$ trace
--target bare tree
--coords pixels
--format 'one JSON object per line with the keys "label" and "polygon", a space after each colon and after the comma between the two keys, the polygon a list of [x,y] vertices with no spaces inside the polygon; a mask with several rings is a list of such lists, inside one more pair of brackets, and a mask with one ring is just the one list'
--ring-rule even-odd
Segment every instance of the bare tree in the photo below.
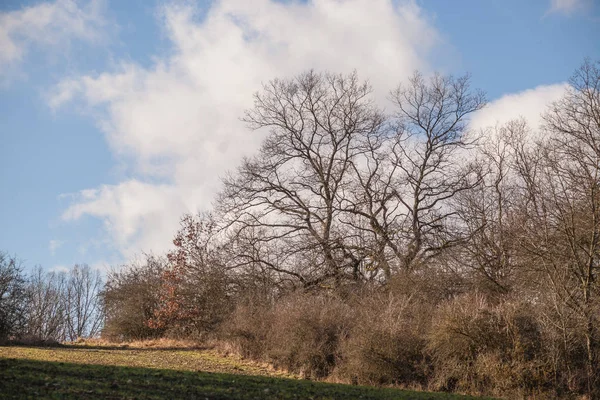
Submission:
{"label": "bare tree", "polygon": [[219,201],[220,211],[235,224],[235,242],[244,250],[238,252],[240,265],[262,265],[307,287],[327,283],[337,287],[345,280],[360,281],[375,279],[382,270],[384,279],[390,279],[393,265],[411,268],[462,239],[452,220],[456,213],[449,205],[452,197],[480,183],[474,168],[460,163],[460,151],[470,147],[465,139],[467,115],[484,107],[484,94],[470,91],[468,77],[454,78],[435,75],[428,81],[416,73],[406,87],[401,86],[392,93],[398,112],[394,118],[387,117],[372,103],[370,85],[360,82],[355,74],[348,76],[320,74],[311,71],[292,80],[270,82],[255,98],[255,107],[247,113],[245,120],[253,128],[271,128],[257,157],[245,160],[238,173],[225,181],[225,189]]}
{"label": "bare tree", "polygon": [[[451,207],[451,200],[458,194],[479,185],[481,175],[475,167],[461,159],[472,144],[466,137],[468,115],[486,106],[483,92],[471,91],[468,76],[457,78],[435,75],[428,80],[416,72],[406,85],[401,85],[391,93],[397,109],[392,128],[382,139],[366,141],[365,160],[360,164],[354,164],[357,186],[346,210],[365,219],[367,223],[362,225],[374,237],[375,265],[383,268],[387,277],[391,275],[390,264],[386,249],[390,249],[395,258],[397,265],[410,270],[430,259],[441,251],[454,245],[465,238],[453,223],[457,212]],[[361,229],[358,223],[353,228]]]}
{"label": "bare tree", "polygon": [[26,312],[25,308],[27,298],[26,281],[19,262],[16,257],[12,257],[3,252],[0,252],[0,339],[5,339],[12,336],[18,336],[24,332],[26,321]]}
{"label": "bare tree", "polygon": [[63,301],[63,295],[66,285],[66,277],[64,273],[59,273],[53,272],[47,273],[39,266],[34,269],[29,279],[28,286],[27,317],[28,318],[27,327],[27,333],[35,338],[43,340],[52,340],[63,341],[66,337],[67,332],[65,324],[66,318],[66,314],[65,305]]}
{"label": "bare tree", "polygon": [[[530,221],[526,226],[530,227],[523,241],[532,262],[543,274],[556,302],[556,309],[562,316],[571,315],[572,324],[563,324],[565,341],[573,334],[575,347],[564,351],[575,354],[581,349],[585,353],[586,377],[586,391],[592,398],[599,389],[599,330],[600,288],[598,280],[600,273],[600,64],[587,60],[576,72],[564,97],[553,105],[544,116],[544,129],[549,138],[544,145],[540,170],[535,178],[529,180],[536,183],[530,187]],[[576,355],[566,362],[577,363]],[[577,337],[581,337],[583,341],[578,343]]]}
{"label": "bare tree", "polygon": [[345,278],[356,279],[362,255],[353,250],[349,230],[340,221],[340,207],[352,178],[352,160],[364,151],[363,142],[370,137],[379,134],[386,119],[369,98],[372,89],[368,84],[360,82],[356,74],[345,76],[316,73],[311,71],[291,80],[275,80],[264,86],[262,93],[256,94],[254,108],[246,113],[245,121],[253,128],[269,128],[270,132],[256,157],[246,159],[236,175],[225,180],[225,190],[219,201],[223,213],[235,221],[236,235],[252,246],[252,251],[242,253],[239,263],[249,265],[259,263],[284,276],[292,277],[306,287],[327,283],[337,287]]}
{"label": "bare tree", "polygon": [[511,121],[504,125],[485,130],[476,150],[476,156],[481,176],[481,184],[461,193],[456,199],[458,213],[468,237],[454,254],[458,268],[468,267],[474,274],[467,273],[475,286],[490,294],[508,294],[514,286],[519,266],[522,261],[519,256],[519,239],[522,219],[521,206],[527,186],[519,172],[524,161],[530,164],[532,155],[528,151],[528,147],[534,146],[525,119]]}
{"label": "bare tree", "polygon": [[65,310],[66,335],[68,339],[72,341],[82,337],[93,337],[99,334],[102,324],[102,313],[99,295],[103,283],[99,270],[93,270],[86,264],[76,264],[69,272],[67,278],[66,287],[63,294],[63,299]]}
{"label": "bare tree", "polygon": [[456,79],[450,76],[434,75],[428,82],[417,72],[406,86],[399,86],[392,94],[398,109],[397,120],[398,125],[397,144],[393,148],[394,163],[401,173],[397,181],[401,186],[396,190],[396,199],[405,207],[405,220],[400,229],[406,250],[401,255],[405,266],[409,267],[432,254],[449,247],[461,239],[460,235],[453,231],[452,218],[456,212],[447,206],[449,200],[461,192],[470,189],[479,183],[478,176],[470,165],[464,165],[460,161],[459,150],[468,149],[470,144],[466,139],[467,116],[485,106],[485,95],[479,91],[471,92],[468,75]]}

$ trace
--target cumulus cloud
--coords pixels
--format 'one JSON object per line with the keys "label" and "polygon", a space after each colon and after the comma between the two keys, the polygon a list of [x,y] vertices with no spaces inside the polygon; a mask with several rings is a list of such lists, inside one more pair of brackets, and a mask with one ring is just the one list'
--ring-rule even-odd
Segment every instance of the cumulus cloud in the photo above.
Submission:
{"label": "cumulus cloud", "polygon": [[84,6],[73,0],[56,0],[56,1],[37,4],[20,10],[0,13],[0,74],[6,73],[8,69],[18,64],[25,56],[31,47],[46,48],[59,46],[64,47],[73,39],[88,41],[98,41],[101,37],[101,29],[104,24],[104,20],[102,16],[102,2],[98,0],[93,0]]}
{"label": "cumulus cloud", "polygon": [[127,257],[141,250],[161,251],[169,247],[181,214],[209,208],[224,172],[234,169],[242,157],[256,151],[262,134],[249,131],[239,119],[252,103],[252,93],[260,89],[260,84],[276,77],[289,77],[311,68],[346,73],[356,69],[361,77],[369,79],[379,99],[384,100],[389,90],[415,69],[427,70],[427,55],[438,42],[438,35],[414,1],[370,0],[315,0],[307,2],[283,2],[272,0],[226,0],[213,3],[201,14],[199,10],[190,6],[169,5],[163,8],[160,21],[173,46],[169,54],[148,69],[131,62],[121,64],[117,70],[66,79],[57,84],[47,102],[56,109],[76,101],[89,109],[101,127],[112,150],[128,164],[131,178],[119,184],[81,191],[62,217],[68,221],[88,216],[102,219],[117,248]]}
{"label": "cumulus cloud", "polygon": [[590,0],[551,0],[550,8],[548,9],[547,14],[552,13],[557,13],[569,15],[575,12],[580,11],[586,8],[590,5]]}
{"label": "cumulus cloud", "polygon": [[548,106],[553,102],[558,100],[563,96],[568,85],[567,83],[558,83],[560,84],[544,85],[540,86],[520,92],[505,95],[491,102],[483,109],[475,113],[471,118],[471,128],[477,130],[504,124],[515,119],[524,118],[532,129],[538,129],[542,122],[541,115],[546,111]]}
{"label": "cumulus cloud", "polygon": [[[188,209],[182,202],[187,194],[174,185],[155,185],[138,181],[134,179],[111,186],[105,185],[98,189],[83,191],[76,196],[75,201],[63,214],[63,219],[67,221],[78,219],[84,215],[88,215],[101,219],[115,246],[125,254],[130,256],[141,250],[149,250],[157,248],[164,249],[169,243],[170,236],[175,230],[178,224],[178,216],[174,212],[180,213]],[[140,239],[143,243],[142,247],[135,246]]]}

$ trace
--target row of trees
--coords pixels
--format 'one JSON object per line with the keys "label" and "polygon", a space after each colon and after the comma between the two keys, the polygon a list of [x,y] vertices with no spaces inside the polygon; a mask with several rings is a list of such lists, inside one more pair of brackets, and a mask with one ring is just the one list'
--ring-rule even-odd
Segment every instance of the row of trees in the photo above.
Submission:
{"label": "row of trees", "polygon": [[[600,63],[587,60],[574,74],[562,99],[549,107],[538,130],[521,119],[476,132],[469,128],[469,115],[485,107],[485,95],[469,87],[469,78],[417,74],[390,93],[392,112],[381,110],[373,100],[370,86],[353,74],[347,76],[309,72],[288,80],[275,80],[265,85],[244,117],[250,128],[269,131],[259,151],[223,180],[223,189],[210,213],[183,216],[172,250],[164,257],[151,257],[110,273],[101,294],[104,316],[103,335],[116,340],[140,339],[167,335],[218,339],[245,355],[316,378],[331,377],[352,382],[398,384],[432,389],[517,397],[600,397]],[[66,295],[61,294],[54,303],[66,310]]]}
{"label": "row of trees", "polygon": [[99,335],[102,326],[103,317],[99,295],[103,285],[99,271],[92,270],[88,265],[76,265],[67,272],[45,272],[38,266],[29,275],[25,274],[19,260],[4,253],[0,253],[0,341],[10,339],[38,341],[73,341],[79,338]]}
{"label": "row of trees", "polygon": [[[224,179],[224,187],[211,214],[184,217],[173,250],[161,264],[162,279],[151,281],[154,286],[142,322],[147,334],[213,334],[237,345],[242,353],[316,376],[335,375],[353,381],[387,382],[502,395],[546,393],[550,397],[576,393],[600,397],[600,124],[600,64],[587,60],[574,74],[563,98],[549,107],[538,130],[520,119],[476,133],[469,129],[468,116],[486,106],[485,95],[470,88],[468,77],[455,78],[436,75],[427,79],[418,73],[390,93],[394,112],[384,112],[374,104],[369,85],[358,80],[356,73],[346,76],[309,72],[288,80],[277,80],[267,83],[244,118],[251,128],[269,130],[260,151]],[[134,275],[140,285],[140,273],[112,276],[112,293],[118,293]]]}

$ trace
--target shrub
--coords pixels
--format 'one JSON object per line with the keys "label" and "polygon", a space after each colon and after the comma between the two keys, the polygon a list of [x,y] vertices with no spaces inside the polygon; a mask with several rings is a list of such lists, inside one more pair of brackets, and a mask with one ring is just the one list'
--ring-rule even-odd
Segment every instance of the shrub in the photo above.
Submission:
{"label": "shrub", "polygon": [[104,290],[101,294],[105,317],[105,322],[102,334],[104,338],[118,342],[123,341],[136,340],[161,337],[164,333],[164,329],[157,329],[149,327],[149,323],[159,302],[159,290],[161,286],[161,275],[165,268],[164,259],[148,256],[142,264],[133,264],[124,267],[119,271],[114,271],[109,274]]}
{"label": "shrub", "polygon": [[268,360],[277,367],[281,367],[306,377],[321,378],[328,376],[334,369],[340,358],[340,344],[349,334],[353,325],[353,313],[350,306],[337,297],[325,294],[320,295],[308,294],[295,294],[280,300],[273,309],[272,323],[267,335],[266,355]]}
{"label": "shrub", "polygon": [[273,319],[273,313],[272,306],[267,302],[261,301],[254,297],[249,297],[239,300],[234,310],[220,328],[219,335],[234,347],[235,351],[244,357],[258,360],[262,360],[265,356],[265,349],[267,342],[267,335]]}
{"label": "shrub", "polygon": [[336,372],[336,376],[354,383],[367,384],[401,384],[405,386],[422,386],[426,384],[428,370],[426,362],[425,351],[426,342],[425,335],[420,327],[422,316],[417,312],[418,305],[408,295],[397,295],[389,293],[371,293],[356,304],[357,319],[350,335],[345,338],[341,347],[342,359]]}
{"label": "shrub", "polygon": [[543,389],[546,379],[541,354],[541,343],[540,330],[534,315],[527,304],[506,300],[496,305],[490,304],[481,294],[468,294],[449,301],[439,308],[434,318],[434,324],[430,333],[428,347],[432,357],[435,373],[431,383],[432,388],[436,390],[459,391],[475,393],[526,396]]}
{"label": "shrub", "polygon": [[161,285],[159,293],[159,301],[149,322],[151,327],[164,330],[168,337],[200,339],[213,332],[231,312],[232,306],[232,300],[228,293],[229,281],[227,276],[219,268],[198,268],[187,271],[182,271],[176,268],[171,267],[164,271],[161,277]]}
{"label": "shrub", "polygon": [[312,378],[323,378],[332,373],[340,358],[340,345],[342,340],[347,337],[353,325],[353,313],[352,308],[337,297],[324,294],[319,295],[318,294],[291,294],[278,299],[274,303],[262,301],[255,297],[240,302],[228,320],[223,326],[221,331],[223,335],[243,356],[272,363],[275,367],[280,368]]}

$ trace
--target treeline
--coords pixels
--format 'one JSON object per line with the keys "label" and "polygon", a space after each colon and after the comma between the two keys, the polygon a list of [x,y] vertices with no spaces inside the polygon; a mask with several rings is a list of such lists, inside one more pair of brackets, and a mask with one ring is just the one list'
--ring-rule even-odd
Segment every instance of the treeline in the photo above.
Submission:
{"label": "treeline", "polygon": [[103,317],[100,296],[104,284],[98,270],[92,270],[88,265],[76,265],[67,272],[44,272],[41,267],[37,267],[29,274],[25,273],[19,260],[0,251],[0,344],[9,340],[28,343],[53,343],[67,341],[74,341],[80,338],[98,336],[103,325]]}
{"label": "treeline", "polygon": [[107,282],[105,335],[121,339],[169,335],[217,338],[244,355],[311,377],[375,384],[394,384],[431,389],[516,397],[600,397],[600,64],[588,60],[576,71],[563,98],[546,109],[540,129],[518,120],[477,132],[469,129],[469,115],[485,107],[485,95],[470,88],[468,77],[424,76],[417,74],[390,93],[393,108],[386,112],[374,103],[370,86],[353,75],[346,76],[308,72],[288,80],[275,80],[265,85],[243,118],[251,128],[269,131],[258,153],[224,179],[223,188],[211,213],[184,217],[171,253],[111,274]]}
{"label": "treeline", "polygon": [[346,76],[309,71],[294,78],[266,83],[243,119],[252,127],[267,134],[259,151],[223,180],[223,188],[210,213],[184,216],[172,251],[163,257],[153,256],[110,273],[101,295],[105,318],[102,334],[116,341],[170,336],[217,340],[241,354],[311,377],[372,384],[388,384],[518,398],[552,398],[580,396],[591,399],[600,395],[600,63],[587,60],[574,74],[563,98],[546,109],[540,129],[518,120],[477,132],[469,128],[469,116],[487,105],[484,93],[471,89],[468,77],[433,76],[428,79],[417,73],[390,93],[391,109],[382,111],[373,100],[370,86],[353,74]]}

